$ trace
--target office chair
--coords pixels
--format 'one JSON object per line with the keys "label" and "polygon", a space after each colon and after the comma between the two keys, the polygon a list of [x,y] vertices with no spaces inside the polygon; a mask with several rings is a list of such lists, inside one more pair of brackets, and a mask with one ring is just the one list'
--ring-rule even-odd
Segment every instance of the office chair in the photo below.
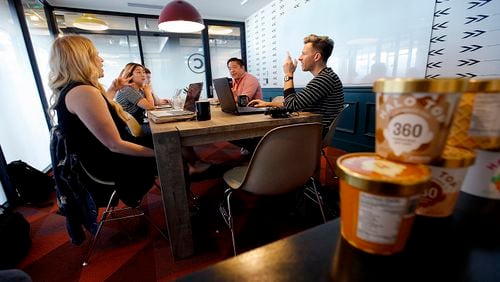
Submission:
{"label": "office chair", "polygon": [[[305,123],[282,126],[269,131],[260,141],[248,165],[233,168],[224,174],[223,179],[229,188],[225,192],[225,205],[221,204],[220,211],[231,232],[234,255],[237,255],[234,225],[231,203],[231,197],[233,193],[248,193],[258,196],[266,196],[283,195],[301,188],[314,174],[319,162],[322,126],[320,123]],[[319,200],[319,196],[316,189],[316,195]],[[323,213],[321,204],[319,210]],[[307,144],[303,141],[307,139]]]}
{"label": "office chair", "polygon": [[[330,124],[328,130],[327,134],[323,138],[321,145],[321,154],[326,161],[327,165],[327,169],[329,168],[333,174],[335,179],[337,177],[335,174],[334,168],[327,156],[325,148],[331,145],[336,128],[342,114],[345,109],[349,107],[349,104],[344,104],[342,109]],[[309,181],[305,187],[304,192],[304,196],[324,209],[325,207],[321,194],[317,192],[316,181],[314,178]],[[334,216],[338,216],[338,208],[329,209],[329,214]],[[326,222],[326,218],[325,213],[322,212],[323,221]]]}
{"label": "office chair", "polygon": [[[66,137],[58,126],[54,126],[51,130],[50,148],[52,168],[55,182],[59,208],[62,215],[66,216],[66,226],[73,243],[79,245],[85,240],[84,226],[92,235],[88,251],[84,259],[82,265],[84,266],[88,265],[92,253],[101,233],[105,222],[120,220],[134,217],[143,216],[157,229],[164,238],[168,240],[168,238],[152,220],[145,213],[140,205],[140,201],[134,202],[129,202],[130,207],[120,208],[116,208],[119,200],[115,182],[109,181],[104,181],[89,173],[77,154],[72,153],[67,143]],[[106,208],[99,222],[97,222],[98,209],[105,206]],[[92,195],[92,190],[97,191],[102,191],[102,193]]]}
{"label": "office chair", "polygon": [[335,174],[333,165],[331,163],[328,159],[327,157],[325,148],[331,145],[332,143],[333,137],[338,123],[344,110],[348,108],[350,104],[344,104],[343,108],[341,110],[331,123],[329,126],[327,134],[324,137],[321,144],[321,153],[322,155],[325,159],[327,163],[328,168],[330,169],[333,174]]}
{"label": "office chair", "polygon": [[[104,223],[108,222],[143,216],[168,242],[168,237],[163,232],[152,220],[145,212],[143,208],[139,205],[134,207],[130,207],[116,208],[119,200],[118,195],[116,189],[112,193],[108,203],[105,210],[102,215],[98,225],[96,233],[92,237],[89,245],[89,249],[83,261],[82,265],[86,267],[89,263],[90,258],[96,245],[102,230]],[[115,184],[111,182],[107,182],[111,185]]]}

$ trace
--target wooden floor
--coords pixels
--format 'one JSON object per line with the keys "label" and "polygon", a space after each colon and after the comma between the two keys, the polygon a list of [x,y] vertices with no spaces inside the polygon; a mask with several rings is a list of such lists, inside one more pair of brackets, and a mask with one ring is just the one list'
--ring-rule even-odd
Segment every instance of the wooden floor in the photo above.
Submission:
{"label": "wooden floor", "polygon": [[[196,252],[194,256],[181,260],[173,260],[168,242],[145,220],[138,218],[117,222],[113,222],[103,229],[101,238],[92,256],[88,266],[82,267],[81,262],[88,248],[88,239],[80,246],[71,245],[65,226],[65,218],[57,213],[55,197],[44,207],[21,206],[16,209],[27,218],[31,225],[32,246],[28,256],[16,266],[30,275],[33,281],[160,281],[170,281],[189,273],[220,261],[231,255],[231,247],[230,238],[220,217],[214,209],[217,205],[214,198],[223,188],[220,176],[229,167],[243,161],[240,155],[239,148],[226,142],[198,147],[197,152],[202,158],[215,164],[206,174],[193,177],[191,189],[200,199],[193,207],[193,214],[192,218]],[[160,193],[158,189],[154,188],[144,197],[142,206],[162,230],[166,230]],[[331,172],[325,169],[325,160],[322,160],[321,181],[327,187],[336,185]],[[342,152],[329,148],[328,155],[333,162]],[[284,236],[301,230],[293,229],[282,232]]]}

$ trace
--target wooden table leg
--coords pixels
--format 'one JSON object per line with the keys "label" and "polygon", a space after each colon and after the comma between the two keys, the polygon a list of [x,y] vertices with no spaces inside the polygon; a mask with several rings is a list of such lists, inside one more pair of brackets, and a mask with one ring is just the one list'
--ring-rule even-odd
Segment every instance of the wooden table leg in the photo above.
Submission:
{"label": "wooden table leg", "polygon": [[174,258],[184,258],[192,255],[194,251],[191,224],[189,213],[189,209],[184,178],[184,174],[181,151],[181,145],[179,136],[177,132],[171,132],[167,133],[153,134],[156,159],[161,185],[161,192],[168,229],[171,250]]}

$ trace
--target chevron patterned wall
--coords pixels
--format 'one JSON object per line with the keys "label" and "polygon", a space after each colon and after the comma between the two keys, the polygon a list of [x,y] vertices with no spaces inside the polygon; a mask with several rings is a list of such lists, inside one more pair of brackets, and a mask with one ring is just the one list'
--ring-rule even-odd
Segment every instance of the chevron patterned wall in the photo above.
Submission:
{"label": "chevron patterned wall", "polygon": [[[427,78],[444,77],[463,77],[496,78],[500,77],[500,0],[436,0],[435,5],[432,25],[429,25],[430,42],[427,56],[424,55],[422,64]],[[278,54],[278,25],[281,19],[293,9],[305,9],[313,0],[275,0],[246,19],[247,59],[248,70],[256,76],[264,88],[282,88],[281,69],[284,54]],[[423,71],[412,75],[417,77],[423,75]],[[386,73],[389,76],[398,74]]]}
{"label": "chevron patterned wall", "polygon": [[468,1],[438,0],[436,3],[426,75],[427,78],[443,77],[486,78],[500,78],[500,0],[478,0]]}

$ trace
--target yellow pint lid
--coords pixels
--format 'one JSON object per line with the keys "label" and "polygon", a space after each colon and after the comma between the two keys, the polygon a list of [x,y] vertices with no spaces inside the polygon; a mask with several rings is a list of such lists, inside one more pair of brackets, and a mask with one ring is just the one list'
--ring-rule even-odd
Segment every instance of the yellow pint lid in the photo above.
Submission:
{"label": "yellow pint lid", "polygon": [[472,92],[491,93],[500,93],[500,79],[471,79],[468,84],[467,91],[468,92]]}
{"label": "yellow pint lid", "polygon": [[409,93],[418,92],[445,93],[463,93],[467,85],[467,80],[458,78],[440,78],[430,79],[408,78],[383,78],[375,81],[373,87],[374,92],[381,93]]}
{"label": "yellow pint lid", "polygon": [[349,184],[362,190],[376,194],[391,196],[405,196],[414,195],[427,185],[432,175],[430,170],[427,166],[420,164],[413,164],[399,163],[387,160],[373,153],[354,153],[341,156],[337,161],[337,175]]}
{"label": "yellow pint lid", "polygon": [[450,146],[445,146],[442,154],[440,159],[433,165],[448,168],[458,168],[467,167],[473,165],[475,161],[476,155],[474,151],[469,150],[461,148]]}

